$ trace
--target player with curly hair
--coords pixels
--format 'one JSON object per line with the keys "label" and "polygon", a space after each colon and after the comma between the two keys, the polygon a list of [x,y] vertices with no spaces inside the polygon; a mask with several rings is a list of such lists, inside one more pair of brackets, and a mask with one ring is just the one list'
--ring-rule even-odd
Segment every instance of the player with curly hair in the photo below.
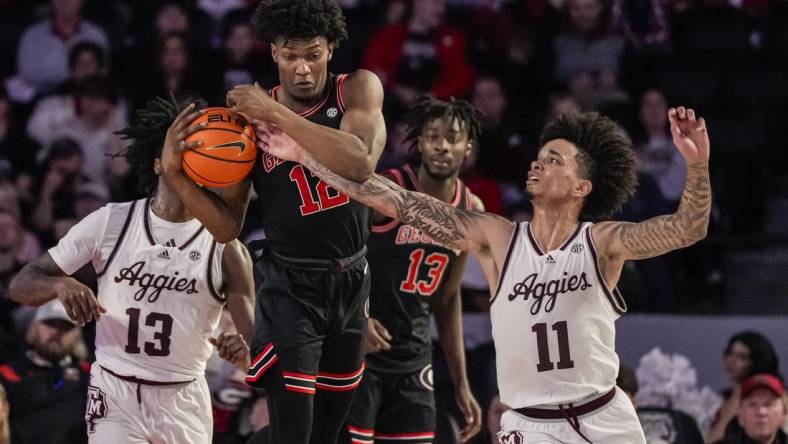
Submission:
{"label": "player with curly hair", "polygon": [[[211,443],[213,424],[211,398],[204,374],[207,361],[215,345],[221,357],[246,370],[250,361],[248,345],[253,327],[253,284],[250,255],[238,240],[221,245],[190,212],[161,171],[161,152],[178,141],[178,133],[190,134],[200,126],[189,126],[201,113],[195,104],[184,106],[158,98],[137,112],[136,122],[119,133],[131,142],[124,154],[138,180],[139,187],[148,197],[134,202],[110,203],[81,220],[50,250],[18,273],[9,287],[12,300],[35,307],[57,298],[71,319],[81,325],[96,320],[96,360],[92,367],[85,417],[90,443],[136,444],[141,443]],[[95,267],[98,284],[97,294],[71,275],[85,265]],[[223,332],[217,337],[212,337],[224,308],[229,310],[238,332]]]}
{"label": "player with curly hair", "polygon": [[[259,433],[274,443],[333,443],[338,435],[363,372],[363,344],[367,321],[364,308],[368,298],[369,278],[365,259],[369,209],[326,185],[302,165],[262,153],[248,179],[215,195],[197,186],[181,170],[184,142],[163,153],[162,170],[186,205],[219,241],[232,241],[241,231],[252,186],[262,209],[262,222],[267,244],[255,266],[258,302],[248,384],[266,389],[271,419],[271,428]],[[333,74],[327,69],[335,49],[347,36],[345,19],[335,0],[262,0],[253,18],[258,39],[271,45],[271,54],[278,68],[280,84],[268,92],[256,85],[240,85],[227,94],[228,105],[257,126],[290,133],[317,158],[347,179],[362,182],[372,176],[385,143],[386,132],[382,114],[383,89],[378,78],[366,69],[347,74]]]}
{"label": "player with curly hair", "polygon": [[469,251],[477,257],[491,289],[491,316],[501,401],[511,408],[501,417],[500,443],[579,443],[644,444],[645,438],[630,400],[615,385],[619,361],[615,349],[615,321],[627,308],[616,287],[625,262],[657,256],[693,244],[706,236],[711,206],[711,190],[708,170],[710,145],[705,123],[692,109],[672,108],[668,113],[674,143],[687,162],[688,175],[678,211],[637,223],[603,220],[614,215],[634,192],[636,181],[635,162],[629,139],[614,122],[595,113],[564,114],[545,127],[537,159],[531,163],[525,186],[534,210],[531,222],[514,223],[502,217],[478,211],[459,209],[425,194],[406,190],[393,182],[377,175],[363,184],[348,181],[323,166],[284,133],[261,135],[267,150],[280,158],[297,160],[335,188],[385,214],[419,229],[446,247]]}

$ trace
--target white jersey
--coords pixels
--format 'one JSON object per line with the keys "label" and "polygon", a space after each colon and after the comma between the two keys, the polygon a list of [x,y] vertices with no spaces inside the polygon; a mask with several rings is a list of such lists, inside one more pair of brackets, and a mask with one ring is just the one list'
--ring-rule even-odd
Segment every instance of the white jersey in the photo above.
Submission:
{"label": "white jersey", "polygon": [[[67,273],[72,273],[90,260],[98,274],[98,301],[108,312],[102,314],[96,326],[96,363],[118,374],[163,382],[187,381],[202,376],[213,348],[207,340],[217,326],[225,300],[221,291],[221,257],[223,248],[196,219],[182,223],[173,223],[157,218],[150,209],[150,199],[126,203],[110,204],[90,215],[77,225],[49,252],[55,262]],[[154,239],[169,239],[161,244]]]}
{"label": "white jersey", "polygon": [[605,283],[597,262],[597,255],[590,232],[591,223],[580,223],[574,233],[556,250],[545,252],[538,244],[528,222],[516,226],[502,270],[497,291],[491,306],[492,331],[496,350],[497,375],[501,401],[512,408],[517,408],[573,402],[593,395],[609,392],[615,385],[619,363],[615,348],[615,321],[627,308],[617,289],[610,290]]}

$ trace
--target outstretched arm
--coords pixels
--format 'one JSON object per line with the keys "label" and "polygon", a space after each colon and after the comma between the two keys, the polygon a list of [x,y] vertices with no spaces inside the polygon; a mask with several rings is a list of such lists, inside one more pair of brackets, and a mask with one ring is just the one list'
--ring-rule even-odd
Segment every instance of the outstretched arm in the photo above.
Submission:
{"label": "outstretched arm", "polygon": [[639,223],[619,222],[606,222],[595,225],[592,229],[592,233],[602,255],[615,260],[644,259],[664,254],[671,251],[688,246],[705,238],[709,221],[712,200],[708,166],[710,149],[710,145],[704,118],[696,119],[694,110],[680,107],[669,111],[669,116],[674,143],[687,162],[687,179],[679,207],[675,213],[656,217]]}
{"label": "outstretched arm", "polygon": [[376,75],[366,70],[358,70],[345,79],[344,94],[347,108],[343,116],[338,130],[311,122],[276,101],[257,85],[245,85],[237,86],[227,94],[227,99],[233,110],[256,120],[275,124],[289,134],[320,163],[328,167],[342,177],[359,182],[367,180],[374,172],[386,140],[385,125],[382,112],[383,96],[383,88]]}

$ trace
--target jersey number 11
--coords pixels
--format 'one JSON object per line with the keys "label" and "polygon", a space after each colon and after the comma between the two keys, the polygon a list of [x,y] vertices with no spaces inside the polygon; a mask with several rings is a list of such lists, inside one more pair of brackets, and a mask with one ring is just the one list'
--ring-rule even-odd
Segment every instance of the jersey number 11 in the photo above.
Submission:
{"label": "jersey number 11", "polygon": [[532,331],[537,335],[537,348],[539,361],[537,365],[537,372],[549,371],[555,369],[566,369],[575,367],[570,355],[567,322],[565,321],[560,321],[552,324],[552,329],[556,332],[558,343],[559,361],[556,363],[551,362],[548,341],[547,323],[538,323],[532,326]]}

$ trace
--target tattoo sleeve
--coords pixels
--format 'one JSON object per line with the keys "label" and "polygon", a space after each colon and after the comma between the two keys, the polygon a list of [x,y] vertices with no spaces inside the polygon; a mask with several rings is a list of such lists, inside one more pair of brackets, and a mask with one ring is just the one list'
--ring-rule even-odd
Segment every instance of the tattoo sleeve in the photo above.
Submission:
{"label": "tattoo sleeve", "polygon": [[660,216],[638,223],[632,223],[622,224],[619,235],[620,240],[632,259],[643,259],[666,253],[670,251],[688,246],[706,237],[711,209],[712,198],[708,167],[708,163],[696,163],[688,166],[687,178],[678,210],[674,214]]}
{"label": "tattoo sleeve", "polygon": [[435,241],[447,247],[463,250],[474,249],[480,242],[475,237],[480,230],[474,229],[474,222],[484,217],[484,213],[457,209],[445,202],[425,194],[406,190],[382,176],[375,174],[367,182],[357,183],[339,176],[316,161],[306,152],[300,162],[321,179],[339,191],[387,216],[417,228],[428,235]]}

